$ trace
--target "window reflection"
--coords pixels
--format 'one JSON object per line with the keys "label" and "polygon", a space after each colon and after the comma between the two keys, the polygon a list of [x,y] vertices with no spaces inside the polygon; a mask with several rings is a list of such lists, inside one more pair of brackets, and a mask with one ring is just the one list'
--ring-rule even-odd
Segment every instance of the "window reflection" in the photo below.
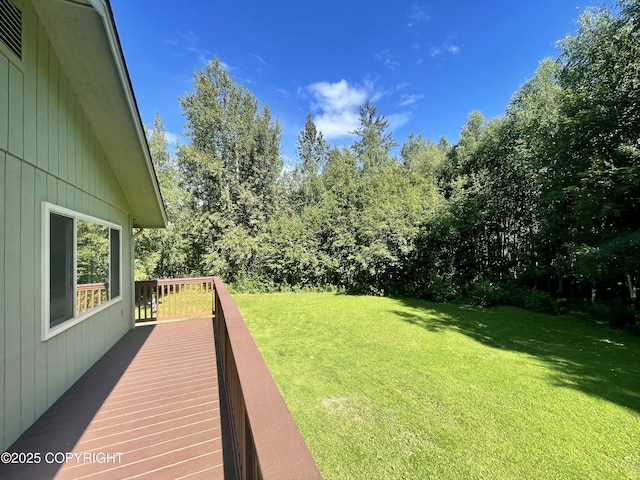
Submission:
{"label": "window reflection", "polygon": [[50,245],[49,249],[50,261],[50,277],[49,281],[50,295],[50,326],[55,326],[73,317],[73,253],[73,219],[66,216],[51,213],[50,220]]}
{"label": "window reflection", "polygon": [[109,227],[85,220],[77,219],[76,239],[77,251],[76,263],[77,285],[77,298],[76,313],[80,314],[108,301],[110,248]]}

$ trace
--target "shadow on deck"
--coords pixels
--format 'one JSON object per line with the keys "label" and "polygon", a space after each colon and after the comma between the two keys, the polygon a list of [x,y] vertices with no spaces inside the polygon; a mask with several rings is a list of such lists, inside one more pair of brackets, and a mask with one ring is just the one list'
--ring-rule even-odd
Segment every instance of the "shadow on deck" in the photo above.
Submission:
{"label": "shadow on deck", "polygon": [[136,321],[153,317],[170,318],[215,313],[213,318],[140,326],[129,332],[84,375],[8,449],[10,459],[18,460],[19,464],[0,462],[1,479],[125,479],[144,478],[163,479],[320,480],[321,475],[236,306],[218,276],[208,278],[159,280],[136,289],[137,306]]}
{"label": "shadow on deck", "polygon": [[214,334],[213,319],[139,327],[130,331],[87,372],[9,448],[7,452],[21,452],[28,454],[20,459],[35,463],[0,464],[0,479],[148,478],[233,479],[235,474],[224,392],[219,380]]}

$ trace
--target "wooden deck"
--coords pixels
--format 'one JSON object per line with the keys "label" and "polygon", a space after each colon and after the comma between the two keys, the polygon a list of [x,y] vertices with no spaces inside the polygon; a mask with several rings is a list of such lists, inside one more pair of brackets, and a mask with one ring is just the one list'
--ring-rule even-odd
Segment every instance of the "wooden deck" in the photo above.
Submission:
{"label": "wooden deck", "polygon": [[16,465],[0,464],[0,479],[136,479],[140,478],[167,479],[227,479],[235,477],[229,443],[226,439],[226,405],[223,395],[221,403],[212,319],[207,319],[138,327],[127,334],[82,377],[28,430],[9,448],[8,452],[24,452],[31,455],[32,462],[39,456],[39,463]]}

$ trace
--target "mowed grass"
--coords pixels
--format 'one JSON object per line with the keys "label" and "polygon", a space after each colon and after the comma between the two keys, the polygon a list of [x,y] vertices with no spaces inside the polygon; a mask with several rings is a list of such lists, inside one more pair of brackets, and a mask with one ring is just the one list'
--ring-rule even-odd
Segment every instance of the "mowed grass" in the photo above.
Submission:
{"label": "mowed grass", "polygon": [[640,338],[579,319],[536,314],[509,307],[483,309],[413,300],[311,293],[265,295],[235,294],[234,298],[324,478],[328,479],[640,479]]}

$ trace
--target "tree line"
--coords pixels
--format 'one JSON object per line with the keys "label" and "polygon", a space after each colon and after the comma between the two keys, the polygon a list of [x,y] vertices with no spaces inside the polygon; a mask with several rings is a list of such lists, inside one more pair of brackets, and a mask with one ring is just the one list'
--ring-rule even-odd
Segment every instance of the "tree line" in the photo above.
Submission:
{"label": "tree line", "polygon": [[[186,144],[177,146],[175,155],[168,153],[163,123],[157,114],[148,140],[170,220],[167,230],[147,231],[138,236],[136,274],[141,277],[169,277],[216,274],[238,289],[272,290],[306,288],[335,288],[351,292],[418,296],[443,301],[463,298],[479,304],[510,303],[537,310],[554,311],[567,299],[592,303],[603,301],[624,305],[634,301],[640,267],[640,0],[623,0],[616,10],[589,10],[580,17],[577,32],[559,41],[560,57],[542,60],[536,73],[514,95],[501,116],[487,120],[477,110],[469,114],[454,145],[444,137],[435,142],[412,132],[400,146],[389,132],[387,120],[368,100],[360,108],[359,123],[350,146],[330,147],[309,116],[297,142],[295,169],[284,169],[280,153],[281,127],[266,105],[261,106],[249,90],[234,82],[217,58],[194,76],[194,89],[179,100],[186,120]],[[635,321],[627,309],[620,309],[621,322]]]}

